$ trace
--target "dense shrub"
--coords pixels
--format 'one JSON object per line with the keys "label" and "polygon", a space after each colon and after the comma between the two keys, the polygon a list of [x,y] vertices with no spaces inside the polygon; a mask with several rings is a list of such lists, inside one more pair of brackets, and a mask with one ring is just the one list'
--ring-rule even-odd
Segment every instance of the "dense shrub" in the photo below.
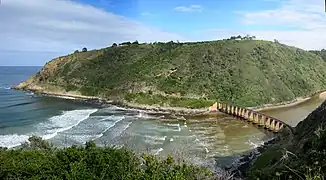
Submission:
{"label": "dense shrub", "polygon": [[25,143],[20,149],[12,150],[0,149],[0,179],[6,180],[7,179],[78,179],[114,179],[118,180],[127,179],[133,180],[138,179],[176,179],[180,180],[203,179],[214,179],[213,173],[205,168],[186,164],[177,164],[171,157],[161,160],[154,156],[145,154],[139,157],[130,150],[123,148],[118,149],[111,147],[99,148],[92,142],[88,142],[84,147],[78,146],[74,146],[62,149],[55,148],[40,138],[34,137],[29,138],[30,143]]}

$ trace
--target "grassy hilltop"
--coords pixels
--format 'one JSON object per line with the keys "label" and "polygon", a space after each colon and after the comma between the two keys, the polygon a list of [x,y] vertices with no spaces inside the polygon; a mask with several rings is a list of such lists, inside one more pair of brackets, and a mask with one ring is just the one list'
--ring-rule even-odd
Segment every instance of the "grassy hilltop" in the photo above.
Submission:
{"label": "grassy hilltop", "polygon": [[31,78],[17,87],[21,89],[26,89],[53,92],[65,92],[78,93],[83,95],[104,97],[113,100],[122,100],[142,104],[156,104],[164,106],[172,106],[196,108],[206,107],[218,100],[242,106],[254,106],[293,100],[297,97],[309,95],[318,90],[326,89],[326,62],[319,56],[313,53],[278,43],[259,40],[221,40],[216,41],[189,43],[176,43],[172,42],[164,43],[138,44],[138,42],[109,47],[86,52],[76,52],[67,56],[59,57],[47,63],[41,71]]}

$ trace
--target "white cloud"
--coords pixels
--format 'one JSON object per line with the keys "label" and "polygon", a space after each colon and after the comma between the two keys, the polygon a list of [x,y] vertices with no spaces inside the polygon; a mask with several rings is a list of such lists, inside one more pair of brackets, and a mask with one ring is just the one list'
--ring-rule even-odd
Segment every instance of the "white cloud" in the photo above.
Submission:
{"label": "white cloud", "polygon": [[201,12],[203,9],[201,5],[192,5],[188,6],[178,6],[174,8],[175,11],[188,12]]}
{"label": "white cloud", "polygon": [[[156,28],[146,26],[126,18],[91,6],[78,3],[72,1],[56,0],[2,0],[0,7],[0,17],[1,30],[0,37],[1,41],[0,46],[0,51],[25,51],[53,53],[62,55],[85,46],[90,49],[99,48],[110,45],[114,42],[130,41],[137,40],[141,42],[158,41],[184,40],[185,38],[177,34],[166,32]],[[5,60],[0,54],[0,65]],[[50,60],[46,58],[44,61]]]}
{"label": "white cloud", "polygon": [[259,38],[271,40],[273,39],[277,39],[281,42],[291,45],[306,49],[319,49],[326,48],[326,14],[324,8],[324,1],[316,0],[288,0],[284,1],[280,1],[280,7],[276,9],[267,10],[252,12],[242,12],[243,20],[242,18],[244,24],[249,26],[253,24],[257,25],[261,25],[263,27],[267,25],[277,27],[288,27],[296,30],[274,30],[248,31],[247,33],[255,35]]}

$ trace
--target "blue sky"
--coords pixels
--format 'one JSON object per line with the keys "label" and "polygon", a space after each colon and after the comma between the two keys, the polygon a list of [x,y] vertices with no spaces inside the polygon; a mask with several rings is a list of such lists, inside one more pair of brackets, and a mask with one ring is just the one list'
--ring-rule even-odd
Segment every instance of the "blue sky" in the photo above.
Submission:
{"label": "blue sky", "polygon": [[320,0],[209,0],[202,1],[196,0],[27,0],[2,0],[0,7],[0,23],[5,24],[0,35],[0,66],[7,65],[18,66],[43,65],[52,58],[72,52],[83,47],[91,49],[104,47],[110,45],[114,42],[131,41],[137,40],[141,42],[166,41],[174,40],[185,41],[193,41],[212,40],[224,38],[234,35],[254,35],[259,39],[271,40],[276,39],[283,43],[305,49],[319,49],[326,48],[326,16],[324,10],[324,2]]}

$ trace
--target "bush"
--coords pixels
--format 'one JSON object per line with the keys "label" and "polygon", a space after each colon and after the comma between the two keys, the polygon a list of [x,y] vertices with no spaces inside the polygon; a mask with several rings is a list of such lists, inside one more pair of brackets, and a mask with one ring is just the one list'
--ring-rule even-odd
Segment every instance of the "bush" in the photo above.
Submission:
{"label": "bush", "polygon": [[206,168],[187,164],[176,164],[172,157],[161,160],[154,156],[143,154],[140,158],[130,150],[123,148],[118,149],[111,147],[99,148],[92,142],[87,142],[85,147],[74,146],[62,149],[54,149],[46,142],[37,137],[29,138],[31,147],[38,147],[36,148],[28,148],[24,147],[16,150],[0,150],[0,179],[6,180],[7,179],[86,179],[126,179],[130,180],[139,179],[185,179],[214,179],[213,173]]}

